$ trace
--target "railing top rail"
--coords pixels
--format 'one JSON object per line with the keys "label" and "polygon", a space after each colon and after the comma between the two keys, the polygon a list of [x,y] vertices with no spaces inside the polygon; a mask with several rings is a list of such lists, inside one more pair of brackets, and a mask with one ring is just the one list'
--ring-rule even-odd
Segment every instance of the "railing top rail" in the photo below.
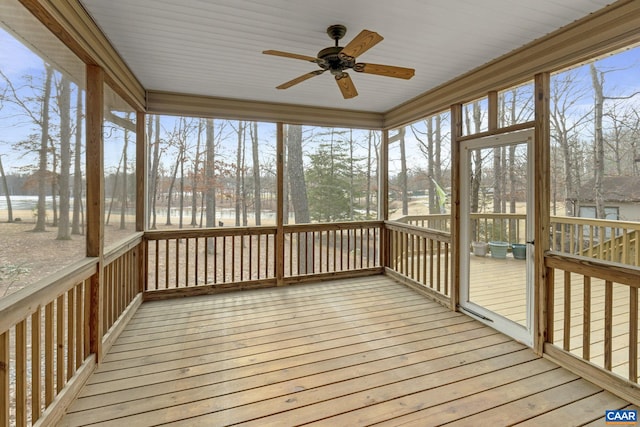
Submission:
{"label": "railing top rail", "polygon": [[45,305],[51,302],[78,283],[91,277],[97,270],[98,258],[86,258],[69,266],[68,266],[52,275],[47,277],[8,296],[0,299],[0,333],[4,332],[19,322],[25,319],[33,313],[40,307]]}
{"label": "railing top rail", "polygon": [[627,285],[633,287],[640,288],[640,267],[636,267],[625,264],[609,261],[605,261],[583,256],[573,255],[554,251],[545,252],[545,267],[556,268],[600,279]]}
{"label": "railing top rail", "polygon": [[441,241],[447,243],[451,243],[451,236],[449,232],[416,226],[400,223],[393,221],[385,221],[385,226],[387,229],[399,231],[404,232],[409,232],[415,235],[432,239],[432,240]]}
{"label": "railing top rail", "polygon": [[390,221],[399,222],[403,222],[413,220],[427,220],[431,219],[436,220],[441,220],[448,219],[452,216],[449,214],[426,214],[422,215],[407,215]]}
{"label": "railing top rail", "polygon": [[637,230],[640,230],[640,222],[636,222],[615,220],[600,219],[577,217],[551,216],[551,222],[554,223],[588,225],[601,226],[617,228],[629,228]]}
{"label": "railing top rail", "polygon": [[158,230],[149,230],[144,233],[145,240],[159,240],[185,238],[200,238],[245,235],[252,235],[273,234],[277,232],[277,227],[273,226],[254,226],[250,227],[222,227],[208,228],[186,229]]}
{"label": "railing top rail", "polygon": [[380,227],[383,225],[383,221],[375,220],[368,220],[364,221],[341,222],[325,223],[295,224],[290,224],[284,225],[285,232],[321,231],[334,230],[342,230],[364,228],[371,228]]}
{"label": "railing top rail", "polygon": [[123,241],[108,247],[104,251],[104,259],[106,264],[110,263],[139,244],[140,244],[144,236],[144,232],[138,232],[133,234],[127,239]]}

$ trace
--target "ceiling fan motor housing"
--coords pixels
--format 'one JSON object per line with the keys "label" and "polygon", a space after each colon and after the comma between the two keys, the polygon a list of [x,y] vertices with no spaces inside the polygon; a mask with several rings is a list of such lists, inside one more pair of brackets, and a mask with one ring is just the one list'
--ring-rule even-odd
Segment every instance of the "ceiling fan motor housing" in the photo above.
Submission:
{"label": "ceiling fan motor housing", "polygon": [[339,75],[346,69],[355,67],[355,58],[350,58],[344,59],[338,55],[343,49],[343,47],[337,46],[332,46],[321,50],[317,56],[322,61],[318,61],[318,65],[324,70],[328,70],[335,75]]}

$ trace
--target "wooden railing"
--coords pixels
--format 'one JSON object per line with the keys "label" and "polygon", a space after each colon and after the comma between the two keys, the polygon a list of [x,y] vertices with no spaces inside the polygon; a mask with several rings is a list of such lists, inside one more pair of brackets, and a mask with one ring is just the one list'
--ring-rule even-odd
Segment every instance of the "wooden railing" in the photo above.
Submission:
{"label": "wooden railing", "polygon": [[[100,291],[99,262],[98,258],[86,258],[37,283],[24,288],[0,300],[0,426],[49,425],[59,418],[95,367],[100,349],[109,345],[121,323],[115,319],[123,319],[134,301],[141,302],[137,288],[140,282],[139,269],[134,267],[138,262],[141,239],[140,234],[106,254],[102,293]],[[102,319],[98,319],[99,313],[103,313]]]}
{"label": "wooden railing", "polygon": [[640,266],[640,223],[611,220],[593,219],[570,217],[551,217],[551,224],[552,235],[551,244],[551,249],[555,251],[615,262],[619,262],[629,265]]}
{"label": "wooden railing", "polygon": [[638,385],[638,289],[640,285],[640,268],[579,256],[569,256],[553,251],[545,256],[547,300],[547,342],[544,352],[583,376],[604,386],[636,404],[640,403],[640,389]]}
{"label": "wooden railing", "polygon": [[149,293],[159,290],[173,290],[184,293],[186,288],[202,287],[202,291],[209,287],[242,283],[246,286],[260,283],[273,283],[275,279],[275,241],[276,227],[226,227],[222,228],[193,229],[187,230],[152,231],[145,233],[147,248],[147,268],[148,278],[145,290]]}
{"label": "wooden railing", "polygon": [[367,271],[380,268],[380,240],[382,221],[366,221],[364,222],[352,222],[317,224],[290,225],[284,226],[284,277],[288,278],[313,275],[333,276],[341,272]]}
{"label": "wooden railing", "polygon": [[451,237],[449,233],[390,221],[385,223],[385,227],[387,235],[387,243],[389,247],[389,263],[387,271],[425,289],[435,292],[435,296],[445,304],[449,304],[450,286],[450,253]]}
{"label": "wooden railing", "polygon": [[283,228],[281,249],[277,249],[277,227],[230,227],[186,230],[154,231],[146,232],[147,270],[148,278],[145,298],[167,297],[178,294],[182,295],[213,292],[229,289],[272,286],[279,281],[290,282],[336,276],[342,273],[368,274],[381,271],[380,260],[380,239],[382,222],[376,221],[342,223],[287,225]]}

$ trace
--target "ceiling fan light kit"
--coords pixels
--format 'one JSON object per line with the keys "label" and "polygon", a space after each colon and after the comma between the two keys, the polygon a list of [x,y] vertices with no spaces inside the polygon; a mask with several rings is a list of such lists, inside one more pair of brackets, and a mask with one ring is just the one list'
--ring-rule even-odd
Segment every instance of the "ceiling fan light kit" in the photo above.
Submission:
{"label": "ceiling fan light kit", "polygon": [[316,57],[309,56],[274,50],[265,50],[263,54],[286,57],[316,63],[320,68],[277,86],[277,89],[285,89],[328,71],[333,75],[345,100],[359,95],[354,84],[346,70],[351,69],[357,72],[404,79],[409,79],[415,75],[415,69],[394,66],[356,62],[357,57],[384,39],[374,31],[363,30],[350,42],[344,47],[339,46],[339,40],[343,38],[347,30],[344,25],[333,25],[327,28],[327,34],[335,41],[335,45],[320,50]]}

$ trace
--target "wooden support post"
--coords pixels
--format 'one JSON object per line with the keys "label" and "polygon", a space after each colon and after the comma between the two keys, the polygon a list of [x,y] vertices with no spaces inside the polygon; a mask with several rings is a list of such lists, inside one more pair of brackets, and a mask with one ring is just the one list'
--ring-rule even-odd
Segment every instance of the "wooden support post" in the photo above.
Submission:
{"label": "wooden support post", "polygon": [[91,353],[95,353],[97,362],[101,361],[102,355],[102,303],[104,228],[104,197],[103,134],[104,84],[104,72],[100,67],[93,65],[87,65],[86,108],[86,133],[87,137],[86,152],[86,163],[89,167],[86,174],[87,208],[87,231],[86,244],[87,257],[99,257],[96,275],[92,275],[90,290],[90,316],[89,320],[90,348]]}
{"label": "wooden support post", "polygon": [[140,232],[145,231],[147,206],[146,200],[147,162],[147,143],[145,121],[146,123],[146,113],[138,111],[136,118],[136,231]]}
{"label": "wooden support post", "polygon": [[277,208],[276,221],[275,252],[274,256],[275,260],[275,272],[277,285],[280,286],[284,283],[284,230],[284,167],[284,124],[278,121],[277,126],[276,157],[277,157],[277,193],[276,202]]}
{"label": "wooden support post", "polygon": [[550,222],[550,172],[549,168],[550,162],[550,76],[548,72],[535,75],[535,132],[533,148],[534,154],[534,239],[534,327],[534,339],[533,348],[535,352],[541,355],[544,350],[544,343],[548,340],[550,329],[554,326],[548,322],[547,299],[550,295],[549,289],[553,289],[548,281],[554,278],[547,278],[547,270],[545,266],[544,257],[550,246],[549,232]]}
{"label": "wooden support post", "polygon": [[[378,174],[379,178],[378,193],[378,219],[384,222],[388,220],[389,193],[388,176],[388,159],[389,137],[389,130],[386,129],[382,131],[382,136],[379,157]],[[380,263],[382,267],[390,267],[390,244],[389,233],[383,224],[380,231]]]}
{"label": "wooden support post", "polygon": [[[136,231],[141,232],[145,230],[147,218],[147,199],[147,160],[148,144],[146,132],[146,113],[138,111],[136,119]],[[144,240],[139,247],[135,254],[137,258],[135,267],[138,293],[144,291],[148,275],[147,274],[147,244]]]}
{"label": "wooden support post", "polygon": [[460,143],[459,139],[463,134],[463,109],[462,104],[456,104],[451,106],[451,139],[452,173],[451,218],[451,287],[450,294],[451,308],[454,312],[459,304],[460,286],[460,272],[461,266],[460,255],[461,251],[460,244],[460,213],[461,193],[460,189],[461,183]]}
{"label": "wooden support post", "polygon": [[498,101],[498,91],[490,91],[488,94],[488,131],[494,131],[498,129],[498,114],[499,110]]}

